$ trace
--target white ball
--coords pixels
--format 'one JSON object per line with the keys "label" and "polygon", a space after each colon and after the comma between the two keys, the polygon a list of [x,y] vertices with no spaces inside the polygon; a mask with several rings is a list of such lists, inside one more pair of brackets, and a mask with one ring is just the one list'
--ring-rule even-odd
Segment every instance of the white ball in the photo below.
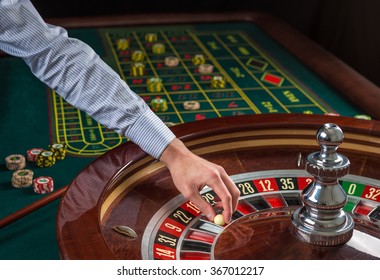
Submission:
{"label": "white ball", "polygon": [[222,214],[217,214],[214,218],[214,223],[221,226],[225,225],[225,223],[224,218]]}

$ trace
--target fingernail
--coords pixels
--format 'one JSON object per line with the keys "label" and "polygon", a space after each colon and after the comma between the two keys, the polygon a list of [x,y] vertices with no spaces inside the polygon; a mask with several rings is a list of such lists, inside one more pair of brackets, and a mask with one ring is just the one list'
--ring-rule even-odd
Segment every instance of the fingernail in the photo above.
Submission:
{"label": "fingernail", "polygon": [[207,217],[209,221],[213,221],[213,215],[210,213],[205,216]]}
{"label": "fingernail", "polygon": [[225,223],[227,224],[230,223],[230,219],[225,219]]}

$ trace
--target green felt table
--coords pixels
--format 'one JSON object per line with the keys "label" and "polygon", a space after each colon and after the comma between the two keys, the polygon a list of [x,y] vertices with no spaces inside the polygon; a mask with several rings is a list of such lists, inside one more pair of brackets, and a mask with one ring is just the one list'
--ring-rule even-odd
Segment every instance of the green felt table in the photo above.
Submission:
{"label": "green felt table", "polygon": [[[368,86],[368,93],[377,88],[333,57],[330,67],[330,56],[281,21],[272,25],[268,24],[270,18],[253,16],[247,20],[245,16],[238,14],[233,17],[210,19],[172,16],[165,19],[153,16],[143,25],[143,19],[136,16],[122,21],[102,18],[94,28],[91,24],[83,24],[84,20],[60,22],[68,28],[70,35],[88,43],[130,86],[136,92],[149,104],[152,98],[159,96],[168,100],[168,111],[156,113],[169,125],[179,125],[186,122],[237,115],[283,113],[325,114],[330,113],[351,117],[360,114],[370,115],[377,119],[376,110],[369,107],[368,102],[360,105],[356,100],[361,100],[359,89]],[[0,168],[0,220],[39,200],[44,196],[35,194],[32,188],[16,189],[11,186],[12,171],[6,169],[4,158],[11,154],[25,154],[28,149],[39,147],[46,149],[50,143],[62,142],[68,144],[68,153],[65,159],[48,168],[40,168],[28,161],[26,168],[33,170],[36,177],[44,175],[54,178],[55,191],[64,188],[89,164],[97,157],[128,140],[101,126],[88,116],[69,105],[58,95],[34,77],[22,60],[4,55],[0,59],[0,109],[1,113],[0,130],[0,157],[2,161]],[[56,237],[55,229],[59,200],[55,200],[36,211],[0,229],[0,259],[60,259]],[[134,50],[142,50],[145,55],[145,71],[143,75],[134,77],[129,74],[132,64],[131,55]],[[200,53],[205,56],[206,62],[214,66],[214,72],[209,75],[199,74],[197,66],[192,63],[192,56]],[[158,34],[158,42],[165,44],[165,54],[155,56],[151,51],[152,43],[145,42],[145,35],[152,32]],[[164,89],[157,94],[147,91],[146,80],[151,77],[161,77]],[[321,60],[328,59],[327,66],[304,62],[302,55],[297,57],[297,48],[303,48],[299,42],[308,42],[299,53],[316,60],[322,52]],[[197,111],[187,111],[182,108],[185,100],[198,100],[202,107]],[[221,75],[227,83],[224,88],[212,88],[209,80],[215,75]],[[166,67],[163,62],[168,55],[178,56],[180,64],[174,68]],[[118,50],[117,43],[120,38],[128,39],[129,47],[125,50]],[[284,27],[285,32],[291,30],[286,40],[281,30],[273,30],[275,26]],[[347,87],[342,80],[354,83]],[[281,35],[276,38],[273,34],[277,32]]]}

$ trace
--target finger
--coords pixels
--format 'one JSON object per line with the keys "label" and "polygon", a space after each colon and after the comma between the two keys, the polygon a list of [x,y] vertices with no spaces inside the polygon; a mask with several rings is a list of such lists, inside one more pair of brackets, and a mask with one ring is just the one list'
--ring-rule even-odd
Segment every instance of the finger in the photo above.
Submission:
{"label": "finger", "polygon": [[230,177],[226,174],[222,174],[222,179],[232,197],[232,209],[234,213],[237,209],[238,202],[240,195],[240,191],[239,189]]}
{"label": "finger", "polygon": [[210,203],[209,203],[205,200],[202,197],[199,193],[195,194],[190,198],[190,199],[200,210],[208,219],[209,221],[213,221],[216,214],[214,209],[211,205]]}
{"label": "finger", "polygon": [[[226,223],[230,222],[233,212],[235,212],[237,208],[238,201],[240,194],[240,192],[236,185],[223,169],[221,169],[220,174],[220,181],[217,186],[213,189],[219,197],[222,203],[223,207],[223,211],[222,213]],[[217,206],[220,207],[221,203],[217,203]]]}
{"label": "finger", "polygon": [[216,184],[215,182],[215,185],[211,186],[220,199],[223,207],[223,211],[222,213],[225,221],[227,224],[231,220],[232,212],[232,197],[227,188],[221,180]]}

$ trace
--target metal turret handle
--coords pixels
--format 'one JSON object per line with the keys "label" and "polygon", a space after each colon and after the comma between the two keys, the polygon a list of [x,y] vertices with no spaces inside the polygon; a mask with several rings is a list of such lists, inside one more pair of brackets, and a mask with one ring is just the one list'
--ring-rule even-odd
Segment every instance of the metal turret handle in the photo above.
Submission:
{"label": "metal turret handle", "polygon": [[314,245],[329,246],[333,246],[345,243],[352,237],[354,226],[353,219],[342,210],[347,200],[347,196],[337,180],[349,173],[350,161],[344,156],[336,152],[338,148],[342,143],[344,138],[342,130],[335,124],[327,123],[322,126],[318,131],[316,136],[317,141],[321,148],[319,152],[311,153],[307,158],[305,168],[307,172],[314,176],[314,181],[303,190],[301,197],[304,205],[295,211],[292,216],[293,230],[297,237],[306,242]]}

